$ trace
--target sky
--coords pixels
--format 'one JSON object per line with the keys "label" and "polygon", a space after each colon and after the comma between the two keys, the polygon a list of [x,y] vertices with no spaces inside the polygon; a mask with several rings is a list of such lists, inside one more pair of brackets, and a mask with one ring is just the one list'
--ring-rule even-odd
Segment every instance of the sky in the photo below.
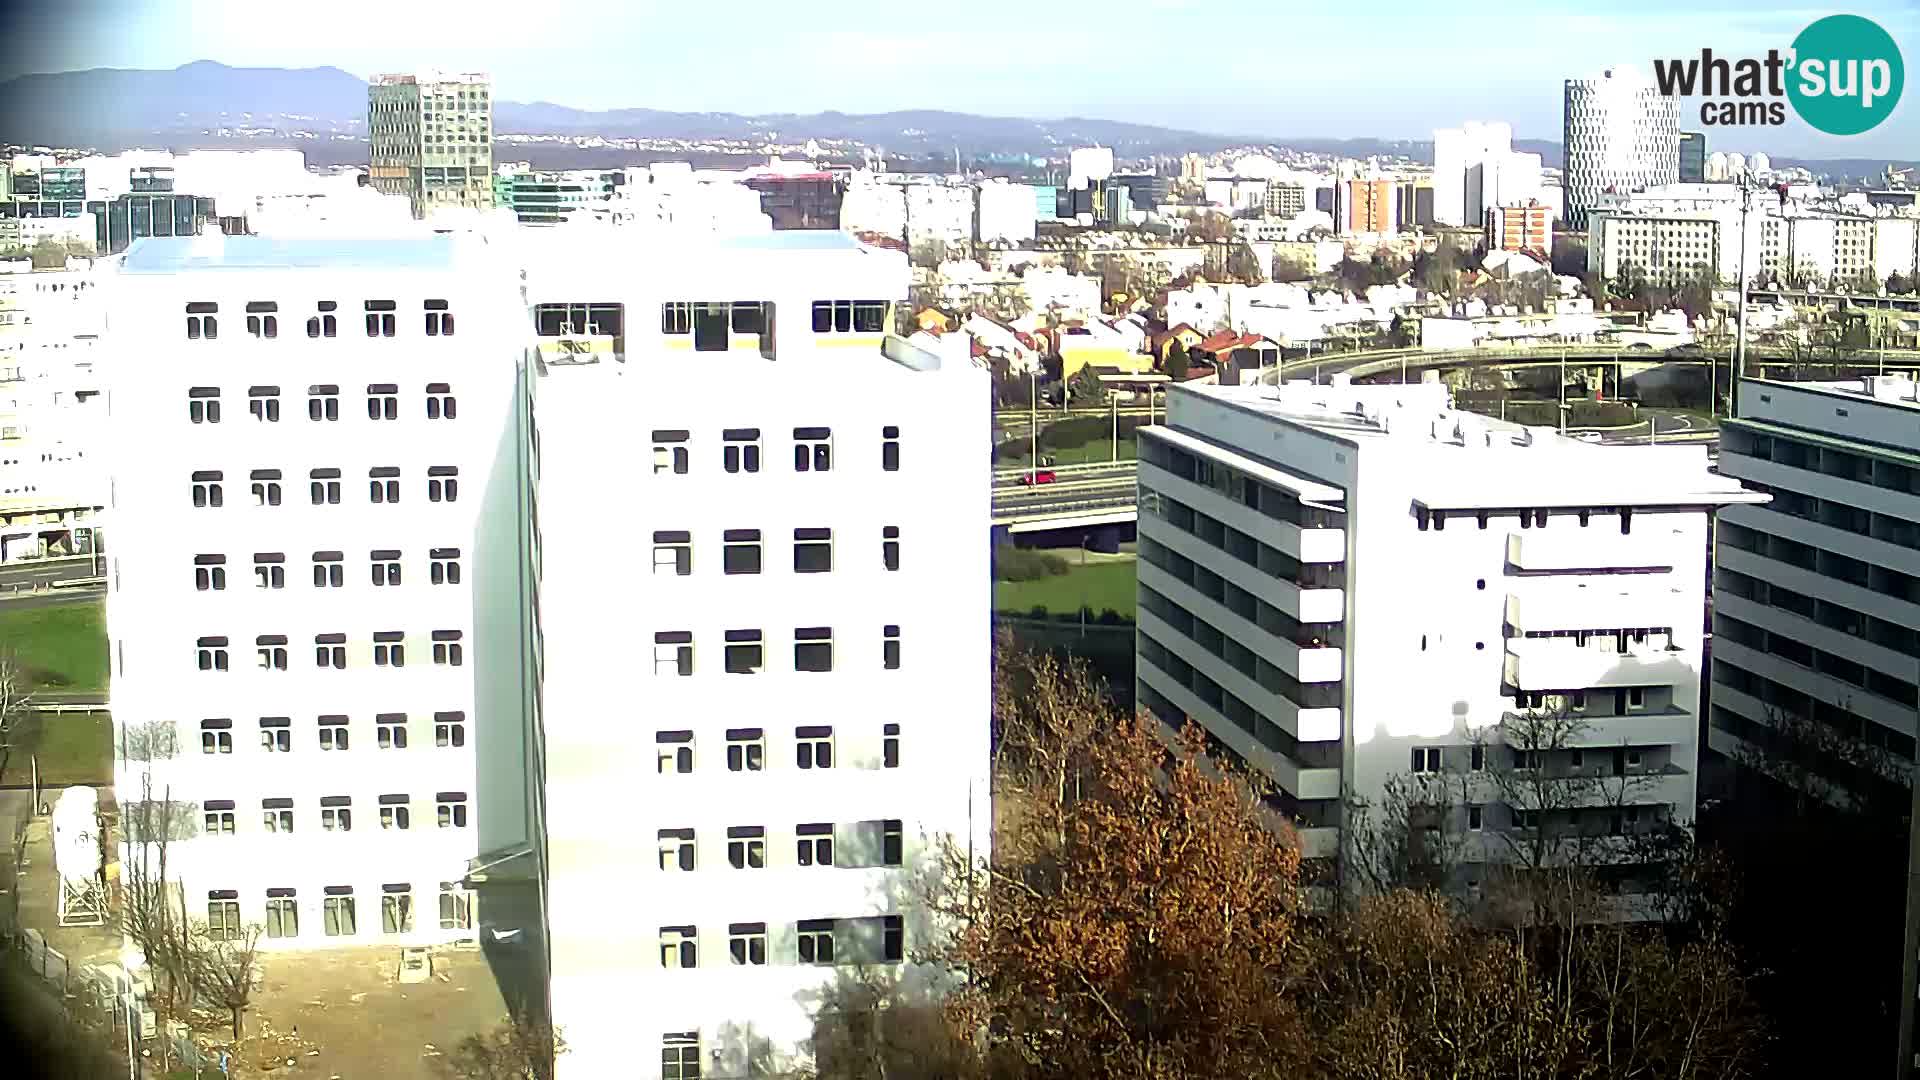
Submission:
{"label": "sky", "polygon": [[[1089,116],[1220,133],[1274,137],[1430,138],[1432,130],[1473,119],[1510,121],[1518,138],[1561,138],[1561,81],[1623,62],[1649,68],[1656,57],[1758,55],[1787,45],[1808,22],[1840,10],[1870,17],[1894,35],[1910,65],[1920,60],[1920,0],[1861,0],[1842,10],[1751,0],[1507,0],[1387,0],[1331,5],[1292,0],[970,0],[960,5],[918,5],[889,0],[706,0],[665,4],[649,0],[513,0],[493,5],[375,0],[280,3],[257,0],[11,0],[0,7],[0,76],[97,67],[172,68],[201,58],[244,67],[338,67],[358,75],[428,67],[489,72],[499,98],[598,109],[628,107],[731,112],[876,112],[917,107],[1038,118]],[[1920,89],[1875,131],[1849,138],[1822,135],[1791,118],[1785,127],[1709,132],[1709,147],[1803,157],[1920,157]],[[1697,111],[1683,108],[1682,128],[1697,128]]]}

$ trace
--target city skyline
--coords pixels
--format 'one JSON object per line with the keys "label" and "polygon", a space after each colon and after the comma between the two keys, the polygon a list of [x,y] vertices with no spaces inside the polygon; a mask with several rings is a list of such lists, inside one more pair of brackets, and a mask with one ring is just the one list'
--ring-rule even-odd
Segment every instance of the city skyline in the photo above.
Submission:
{"label": "city skyline", "polygon": [[[338,67],[361,77],[416,68],[487,71],[504,101],[548,101],[582,109],[645,108],[685,111],[874,113],[927,108],[1030,118],[1084,117],[1138,122],[1200,132],[1278,138],[1430,139],[1432,130],[1472,119],[1506,119],[1519,139],[1559,140],[1562,84],[1618,63],[1649,67],[1654,58],[1712,48],[1721,55],[1744,55],[1786,45],[1825,10],[1796,8],[1757,12],[1727,1],[1673,6],[1633,0],[1600,15],[1559,3],[1499,14],[1502,40],[1538,40],[1543,48],[1489,54],[1487,21],[1384,0],[1379,14],[1405,31],[1390,41],[1356,43],[1344,16],[1257,10],[1229,15],[1183,0],[1124,0],[1118,18],[1098,20],[1053,49],[1058,62],[1036,64],[1025,9],[1003,0],[982,0],[967,27],[930,33],[892,21],[873,0],[854,0],[839,11],[838,27],[822,27],[795,11],[756,11],[750,25],[703,37],[717,23],[709,6],[692,13],[650,3],[616,7],[601,0],[572,0],[560,15],[503,43],[493,23],[446,23],[437,16],[347,0],[329,7],[326,19],[268,38],[233,0],[181,0],[139,6],[116,0],[59,5],[34,0],[15,9],[0,79],[33,72],[107,67],[165,69],[203,59],[249,67]],[[1708,129],[1710,143],[1794,158],[1904,157],[1920,139],[1920,121],[1907,105],[1873,131],[1850,139],[1821,135],[1792,117],[1783,128]],[[1227,29],[1249,49],[1202,66],[1203,80],[1185,63],[1137,62],[1139,43],[1186,30],[1201,44]],[[1904,43],[1920,29],[1920,13],[1912,5],[1878,0],[1854,8]],[[1682,129],[1700,129],[1698,105],[1682,105]],[[964,79],[942,74],[943,61],[960,57]],[[795,59],[823,59],[795,80]],[[1580,40],[1577,55],[1552,46]]]}

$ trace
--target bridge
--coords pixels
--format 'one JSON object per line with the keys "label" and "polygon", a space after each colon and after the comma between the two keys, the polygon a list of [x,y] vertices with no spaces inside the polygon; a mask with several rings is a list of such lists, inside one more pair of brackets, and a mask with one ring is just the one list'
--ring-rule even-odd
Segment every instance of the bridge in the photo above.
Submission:
{"label": "bridge", "polygon": [[994,479],[992,518],[993,530],[1011,535],[1059,530],[1131,525],[1136,519],[1136,469],[1133,460],[1051,468],[1057,479],[1049,484],[1025,485],[1025,469],[997,470]]}

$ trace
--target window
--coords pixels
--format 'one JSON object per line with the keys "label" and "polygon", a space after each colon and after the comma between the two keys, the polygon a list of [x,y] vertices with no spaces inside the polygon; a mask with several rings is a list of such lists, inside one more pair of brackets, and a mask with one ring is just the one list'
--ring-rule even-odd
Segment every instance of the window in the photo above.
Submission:
{"label": "window", "polygon": [[193,504],[196,508],[207,507],[217,508],[223,506],[223,473],[219,471],[197,471],[192,474],[192,496]]}
{"label": "window", "polygon": [[794,670],[801,672],[827,672],[832,670],[832,633],[830,628],[822,627],[798,628],[794,631]]}
{"label": "window", "polygon": [[201,741],[203,754],[232,754],[231,719],[206,719],[201,722]]}
{"label": "window", "polygon": [[[663,1035],[662,1048],[662,1080],[700,1080],[701,1070],[699,1037],[697,1032]],[[676,305],[664,305],[671,308]]]}
{"label": "window", "polygon": [[672,969],[691,969],[697,967],[697,929],[690,926],[662,927],[659,936],[661,963],[662,967]]}
{"label": "window", "polygon": [[801,920],[796,924],[797,950],[798,961],[803,964],[832,965],[834,953],[833,920]]}
{"label": "window", "polygon": [[461,581],[460,550],[451,548],[430,549],[429,580],[432,585],[458,585]]}
{"label": "window", "polygon": [[882,942],[881,961],[886,962],[901,962],[904,958],[904,922],[902,917],[898,915],[881,916],[879,920],[882,931]]}
{"label": "window", "polygon": [[379,814],[381,829],[386,830],[410,830],[410,798],[403,794],[388,794],[379,797]]}
{"label": "window", "polygon": [[341,498],[340,469],[322,468],[310,471],[310,500],[312,505],[339,505]]}
{"label": "window", "polygon": [[661,731],[656,733],[656,750],[657,770],[658,774],[690,774],[694,768],[693,732],[689,730]]}
{"label": "window", "polygon": [[257,589],[282,589],[285,585],[284,553],[254,553],[253,558],[253,566]]}
{"label": "window", "polygon": [[464,662],[462,638],[462,631],[441,630],[432,632],[433,664],[441,666],[463,666]]}
{"label": "window", "polygon": [[189,413],[190,421],[195,424],[216,424],[221,422],[220,390],[212,387],[194,387],[189,390]]}
{"label": "window", "polygon": [[736,869],[757,869],[766,867],[765,828],[758,826],[738,826],[727,829],[729,864]]}
{"label": "window", "polygon": [[372,384],[367,387],[367,413],[370,420],[394,420],[398,417],[397,394],[398,387],[393,384]]}
{"label": "window", "polygon": [[424,313],[425,331],[428,336],[453,336],[455,329],[454,317],[448,309],[447,301],[440,299],[429,299],[424,302]]}
{"label": "window", "polygon": [[688,631],[662,631],[654,634],[653,670],[655,675],[689,676],[693,674],[693,655],[692,634]]}
{"label": "window", "polygon": [[735,674],[759,674],[764,668],[764,648],[761,630],[728,630],[725,635],[726,642],[724,660],[725,672]]}
{"label": "window", "polygon": [[322,751],[349,750],[349,719],[346,715],[333,714],[319,716],[316,721],[320,748]]}
{"label": "window", "polygon": [[822,427],[794,428],[794,465],[797,472],[822,472],[831,470],[832,457],[830,428]]}
{"label": "window", "polygon": [[405,662],[404,632],[399,631],[382,631],[374,633],[374,666],[403,667]]}
{"label": "window", "polygon": [[197,555],[194,560],[196,588],[201,591],[220,591],[226,588],[226,575],[224,565],[226,559],[224,555],[212,554],[210,555]]}
{"label": "window", "polygon": [[436,796],[436,820],[438,828],[467,828],[469,821],[468,795],[464,792],[438,792]]}
{"label": "window", "polygon": [[228,639],[224,637],[202,637],[197,639],[197,666],[200,671],[225,671],[229,670],[228,649]]}
{"label": "window", "polygon": [[339,418],[339,386],[330,384],[309,385],[307,410],[310,421],[319,422],[337,422]]}
{"label": "window", "polygon": [[426,417],[431,420],[443,419],[448,420],[456,419],[457,413],[457,402],[451,391],[449,383],[428,383],[426,387]]}
{"label": "window", "polygon": [[1566,698],[1570,710],[1576,712],[1584,712],[1587,707],[1587,696],[1584,690],[1570,691]]}
{"label": "window", "polygon": [[812,307],[812,326],[815,333],[880,333],[884,331],[887,306],[885,301],[815,301]]}
{"label": "window", "polygon": [[1645,690],[1641,687],[1631,687],[1626,690],[1626,707],[1628,711],[1640,710],[1646,708]]}
{"label": "window", "polygon": [[262,717],[260,721],[260,742],[263,750],[270,752],[286,753],[291,751],[290,718],[284,717]]}
{"label": "window", "polygon": [[263,670],[284,671],[288,669],[288,661],[287,638],[283,635],[261,635],[256,638],[257,659],[258,667]]}
{"label": "window", "polygon": [[798,824],[792,828],[795,835],[795,855],[803,867],[831,867],[833,863],[833,825],[815,821],[814,824]]}
{"label": "window", "polygon": [[683,335],[692,333],[692,304],[685,302],[670,302],[662,304],[662,335]]}
{"label": "window", "polygon": [[257,421],[277,423],[280,419],[280,388],[276,386],[254,386],[249,388],[249,412]]}
{"label": "window", "polygon": [[889,624],[883,627],[883,668],[887,670],[897,670],[901,665],[901,648],[899,625]]}
{"label": "window", "polygon": [[366,335],[370,338],[381,337],[394,338],[396,329],[394,313],[397,307],[394,301],[386,300],[369,300],[364,302]]}
{"label": "window", "polygon": [[382,888],[382,933],[391,935],[406,934],[413,932],[413,918],[411,886],[407,884],[385,884]]}
{"label": "window", "polygon": [[214,940],[238,940],[244,932],[241,924],[236,892],[231,890],[209,891],[207,935]]}
{"label": "window", "polygon": [[696,854],[695,831],[690,828],[670,828],[657,831],[659,869],[666,871],[693,871],[696,867]]}
{"label": "window", "polygon": [[282,500],[281,471],[276,469],[257,469],[250,473],[250,491],[256,506],[280,506]]}
{"label": "window", "polygon": [[344,583],[343,553],[338,551],[315,551],[313,555],[313,583],[316,588],[342,588]]}
{"label": "window", "polygon": [[1520,829],[1533,829],[1538,827],[1539,821],[1539,811],[1535,810],[1515,809],[1512,813],[1514,827]]}
{"label": "window", "polygon": [[729,925],[729,952],[733,965],[763,966],[767,964],[768,936],[765,922],[751,923],[735,923]]}
{"label": "window", "polygon": [[350,796],[326,796],[321,799],[321,820],[323,831],[334,831],[343,832],[351,830],[352,821]]}
{"label": "window", "polygon": [[1539,769],[1540,753],[1537,749],[1527,749],[1513,748],[1514,769],[1523,771]]}
{"label": "window", "polygon": [[270,798],[262,800],[263,826],[268,833],[293,833],[293,820],[292,800],[288,798]]}
{"label": "window", "polygon": [[888,571],[897,571],[900,566],[900,530],[898,526],[883,526],[883,566]]}
{"label": "window", "polygon": [[266,916],[266,936],[271,939],[285,939],[298,937],[298,909],[295,890],[290,888],[268,888],[265,908]]}
{"label": "window", "polygon": [[831,769],[833,762],[833,734],[831,726],[803,726],[795,728],[796,744],[796,765],[802,769]]}
{"label": "window", "polygon": [[898,819],[887,819],[880,822],[881,850],[881,862],[883,866],[898,867],[903,865],[904,857],[904,834],[903,821]]}
{"label": "window", "polygon": [[337,334],[337,301],[319,301],[317,307],[318,313],[307,320],[307,335],[311,338],[334,338]]}
{"label": "window", "polygon": [[430,502],[457,502],[458,492],[458,468],[453,466],[431,466],[428,471],[428,498]]}
{"label": "window", "polygon": [[323,900],[323,926],[325,935],[330,937],[345,936],[351,937],[357,935],[355,904],[351,886],[327,886]]}
{"label": "window", "polygon": [[1442,767],[1442,753],[1440,747],[1415,747],[1412,751],[1412,772],[1419,774],[1438,774]]}
{"label": "window", "polygon": [[439,893],[439,921],[441,930],[472,930],[472,907],[470,894],[454,882],[441,882]]}
{"label": "window", "polygon": [[440,747],[463,747],[466,743],[466,719],[463,711],[443,711],[435,713],[435,746]]}
{"label": "window", "polygon": [[1485,748],[1480,745],[1476,745],[1471,748],[1470,755],[1470,770],[1476,773],[1484,771],[1485,765]]}
{"label": "window", "polygon": [[832,571],[833,559],[832,530],[825,528],[794,529],[793,569],[795,573],[823,573]]}
{"label": "window", "polygon": [[203,803],[204,832],[209,835],[231,835],[235,833],[235,803],[231,800],[210,800]]}
{"label": "window", "polygon": [[397,504],[400,500],[399,471],[398,467],[377,467],[369,471],[369,491],[370,501],[376,504]]}
{"label": "window", "polygon": [[896,723],[888,723],[883,726],[882,755],[882,762],[883,768],[898,768],[900,761],[900,725]]}
{"label": "window", "polygon": [[723,574],[758,574],[761,570],[761,535],[758,529],[735,529],[723,531]]}
{"label": "window", "polygon": [[883,471],[900,471],[900,441],[899,428],[895,426],[885,426],[883,430],[882,461]]}
{"label": "window", "polygon": [[657,475],[667,473],[683,475],[689,472],[688,432],[684,430],[656,430],[652,432],[653,448],[653,472]]}
{"label": "window", "polygon": [[186,332],[189,340],[216,340],[218,336],[217,303],[203,302],[186,303]]}
{"label": "window", "polygon": [[1469,805],[1467,809],[1469,831],[1481,831],[1483,824],[1483,808],[1479,805]]}
{"label": "window", "polygon": [[765,767],[765,742],[763,730],[758,728],[727,729],[727,766],[729,771],[737,772],[748,771],[763,771]]}
{"label": "window", "polygon": [[386,713],[376,715],[376,741],[379,749],[403,749],[407,747],[407,719],[405,714]]}
{"label": "window", "polygon": [[756,473],[760,471],[761,457],[760,429],[755,428],[727,429],[723,431],[723,467],[727,473]]}

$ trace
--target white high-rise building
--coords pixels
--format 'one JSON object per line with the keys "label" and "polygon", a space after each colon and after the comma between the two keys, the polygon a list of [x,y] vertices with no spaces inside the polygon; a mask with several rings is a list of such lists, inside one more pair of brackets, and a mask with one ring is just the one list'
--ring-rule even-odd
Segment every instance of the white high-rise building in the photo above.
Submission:
{"label": "white high-rise building", "polygon": [[498,792],[519,789],[521,696],[532,675],[522,661],[521,586],[512,541],[520,503],[512,439],[517,361],[527,336],[514,276],[482,250],[451,237],[349,243],[213,236],[141,241],[126,255],[109,312],[111,525],[108,607],[113,715],[122,749],[114,780],[126,822],[146,798],[185,804],[168,863],[189,914],[220,928],[265,924],[264,948],[429,944],[476,936],[473,906],[461,882],[492,831],[523,832],[519,802]]}
{"label": "white high-rise building", "polygon": [[983,242],[1030,243],[1036,233],[1036,202],[1033,187],[1010,183],[1003,179],[996,179],[979,184],[977,197],[976,238]]}
{"label": "white high-rise building", "polygon": [[1585,229],[1588,211],[1607,192],[1623,193],[1655,185],[1676,183],[1679,178],[1679,101],[1662,94],[1653,81],[1637,69],[1623,66],[1608,69],[1596,78],[1566,80],[1564,94],[1565,214],[1572,229]]}
{"label": "white high-rise building", "polygon": [[1480,224],[1490,195],[1498,189],[1497,173],[1503,160],[1511,154],[1511,126],[1504,122],[1469,122],[1457,129],[1441,129],[1434,132],[1435,161],[1433,176],[1435,222],[1443,225],[1462,226]]}
{"label": "white high-rise building", "polygon": [[1565,709],[1581,723],[1541,767],[1596,769],[1621,780],[1622,801],[1558,812],[1540,828],[1627,831],[1693,815],[1709,513],[1723,504],[1764,500],[1710,474],[1702,446],[1596,446],[1451,410],[1443,384],[1356,386],[1352,384],[1176,388],[1165,426],[1141,429],[1138,687],[1140,703],[1173,725],[1190,717],[1278,787],[1280,808],[1300,818],[1306,856],[1339,857],[1345,796],[1377,801],[1388,778],[1413,772],[1455,774],[1467,792],[1449,827],[1468,839],[1466,875],[1508,854],[1493,838],[1538,808],[1506,804],[1485,779],[1486,754],[1502,754],[1499,724],[1516,710]]}
{"label": "white high-rise building", "polygon": [[[618,308],[567,321],[623,328],[620,353],[549,351],[529,375],[529,407],[536,420],[544,802],[552,1010],[570,1048],[558,1063],[561,1077],[638,1076],[745,1075],[748,1042],[766,1038],[783,1058],[813,1036],[807,998],[847,963],[897,964],[927,936],[911,905],[913,877],[947,836],[984,857],[988,841],[989,575],[981,530],[989,515],[987,375],[967,363],[928,370],[933,358],[883,336],[909,284],[904,255],[862,247],[841,233],[783,233],[595,259],[558,247],[528,256],[528,295],[543,323],[552,307]],[[588,555],[609,536],[621,536],[624,556]]]}
{"label": "white high-rise building", "polygon": [[1739,761],[1766,747],[1765,733],[1785,716],[1835,726],[1909,765],[1914,761],[1917,731],[1914,704],[1920,679],[1920,506],[1915,384],[1903,375],[1841,381],[1788,383],[1743,378],[1738,395],[1738,418],[1724,423],[1720,470],[1773,497],[1771,504],[1728,508],[1719,521],[1715,550],[1713,672],[1709,743],[1718,754]]}

